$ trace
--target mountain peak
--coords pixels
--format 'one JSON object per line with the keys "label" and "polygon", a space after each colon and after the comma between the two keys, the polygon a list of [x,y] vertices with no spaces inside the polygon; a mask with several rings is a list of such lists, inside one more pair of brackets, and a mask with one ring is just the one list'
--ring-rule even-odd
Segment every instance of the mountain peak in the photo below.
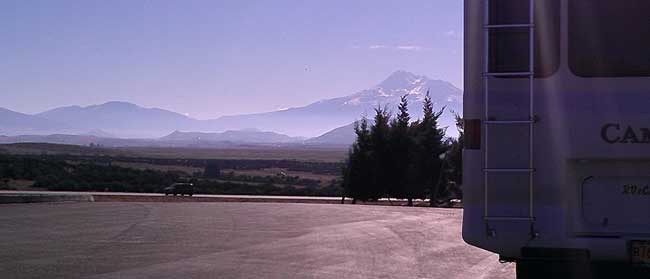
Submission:
{"label": "mountain peak", "polygon": [[100,105],[95,105],[95,107],[103,107],[122,108],[127,108],[140,107],[137,105],[132,103],[121,101],[110,101]]}
{"label": "mountain peak", "polygon": [[389,79],[394,77],[401,78],[406,78],[415,77],[419,76],[415,74],[414,73],[403,70],[397,70],[387,77],[389,78]]}
{"label": "mountain peak", "polygon": [[[34,115],[18,115],[8,118],[8,111],[0,110],[0,129],[4,133],[45,133],[66,131],[73,134],[88,133],[99,135],[109,132],[117,137],[158,137],[171,134],[171,138],[184,135],[183,131],[239,131],[218,134],[220,140],[235,142],[245,135],[248,139],[255,138],[254,142],[269,142],[270,133],[257,130],[252,131],[244,128],[256,128],[288,135],[314,136],[349,123],[365,115],[374,115],[373,109],[380,105],[395,111],[402,96],[407,96],[413,120],[422,116],[422,101],[427,91],[431,91],[431,97],[435,110],[444,107],[457,112],[462,112],[462,91],[446,81],[432,79],[406,71],[400,70],[392,73],[383,81],[370,88],[348,95],[316,102],[309,105],[286,110],[262,113],[229,116],[211,120],[199,120],[167,110],[140,106],[136,104],[120,101],[114,101],[84,107],[74,106],[58,108]],[[455,120],[453,114],[445,113],[440,119],[441,126],[455,127]],[[192,134],[194,138],[207,139],[208,135]],[[271,142],[282,142],[289,139],[279,139]]]}
{"label": "mountain peak", "polygon": [[429,79],[425,76],[421,76],[402,70],[398,70],[392,74],[378,85],[378,87],[391,90],[394,89],[406,88],[410,88],[420,83],[426,82]]}

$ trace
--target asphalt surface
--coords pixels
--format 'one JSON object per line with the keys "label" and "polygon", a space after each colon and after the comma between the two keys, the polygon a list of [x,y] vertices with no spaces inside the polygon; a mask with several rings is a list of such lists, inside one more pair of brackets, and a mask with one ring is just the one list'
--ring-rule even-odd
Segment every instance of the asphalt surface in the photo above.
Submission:
{"label": "asphalt surface", "polygon": [[[30,195],[39,194],[46,195],[50,194],[63,195],[82,195],[105,196],[132,196],[157,197],[164,196],[164,194],[158,193],[143,193],[121,192],[96,192],[88,191],[84,192],[66,191],[26,191],[4,190],[0,190],[0,194],[23,195]],[[247,198],[270,199],[300,199],[323,200],[341,201],[341,197],[326,197],[304,196],[280,196],[246,195],[220,195],[200,194],[196,194],[192,197],[236,198]]]}
{"label": "asphalt surface", "polygon": [[[260,202],[283,203],[310,203],[333,204],[340,204],[343,197],[298,196],[242,195],[220,195],[198,194],[191,196],[180,196],[167,195],[159,193],[136,193],[114,192],[82,192],[60,191],[26,191],[0,190],[0,204],[9,203],[45,202],[93,200],[97,202]],[[406,205],[408,200],[402,199],[386,199],[384,198],[377,201],[365,202],[357,201],[358,204],[371,205]],[[415,205],[429,203],[425,200],[414,200]],[[349,204],[353,203],[352,198],[346,198],[344,203]]]}
{"label": "asphalt surface", "polygon": [[514,278],[514,264],[499,264],[497,255],[466,245],[461,238],[462,210],[379,206],[303,204],[249,203],[92,203],[0,204],[0,278],[283,278]]}

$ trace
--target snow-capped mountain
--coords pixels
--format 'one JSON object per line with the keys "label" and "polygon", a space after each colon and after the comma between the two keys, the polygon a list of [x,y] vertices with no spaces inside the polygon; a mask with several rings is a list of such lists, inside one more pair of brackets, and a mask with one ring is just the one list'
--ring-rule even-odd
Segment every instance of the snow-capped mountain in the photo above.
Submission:
{"label": "snow-capped mountain", "polygon": [[[319,101],[306,106],[273,112],[223,117],[212,122],[217,126],[229,129],[241,129],[247,127],[255,127],[290,135],[317,136],[339,127],[347,125],[359,119],[364,115],[372,117],[376,106],[385,106],[390,110],[395,111],[401,96],[407,95],[413,120],[420,117],[422,109],[421,104],[428,90],[436,109],[447,108],[440,120],[442,126],[454,127],[454,118],[452,112],[462,113],[462,91],[446,81],[429,79],[429,78],[404,71],[397,71],[377,85],[365,90],[343,97]],[[448,130],[448,134],[452,136],[457,134],[454,128]]]}
{"label": "snow-capped mountain", "polygon": [[[371,118],[376,107],[382,105],[395,112],[401,96],[407,95],[413,120],[421,117],[422,102],[428,90],[436,110],[446,106],[446,112],[440,119],[441,126],[449,126],[448,135],[453,136],[457,134],[454,125],[454,118],[452,112],[460,113],[462,109],[462,91],[446,81],[429,79],[425,76],[417,75],[404,71],[397,71],[378,84],[366,90],[342,97],[319,101],[305,106],[278,111],[243,115],[227,116],[211,120],[197,120],[175,112],[157,108],[147,108],[124,102],[111,102],[83,107],[77,106],[61,107],[34,115],[23,114],[7,110],[0,109],[0,135],[12,135],[29,134],[33,135],[54,134],[89,134],[89,131],[102,131],[91,135],[103,137],[114,136],[118,137],[155,138],[170,134],[174,131],[219,132],[232,130],[257,129],[292,136],[315,137],[337,128],[348,125],[366,115]],[[349,129],[338,130],[345,131],[349,135]]]}
{"label": "snow-capped mountain", "polygon": [[462,91],[447,82],[438,80],[433,80],[429,79],[425,76],[420,76],[404,71],[397,71],[381,83],[371,89],[365,90],[347,97],[343,105],[348,106],[357,106],[370,105],[375,106],[379,104],[383,105],[386,104],[393,105],[399,103],[401,96],[407,95],[410,102],[414,104],[422,102],[428,90],[436,106],[456,106],[462,104]]}

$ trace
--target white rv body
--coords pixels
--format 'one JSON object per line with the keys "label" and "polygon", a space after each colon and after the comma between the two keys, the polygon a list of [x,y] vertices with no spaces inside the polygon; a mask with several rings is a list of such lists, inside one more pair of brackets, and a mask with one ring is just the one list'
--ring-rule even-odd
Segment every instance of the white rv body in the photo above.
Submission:
{"label": "white rv body", "polygon": [[[594,262],[630,263],[630,242],[650,240],[650,48],[644,57],[636,48],[650,46],[650,28],[646,18],[650,18],[650,1],[630,0],[623,1],[599,0],[535,0],[535,21],[530,31],[523,21],[520,32],[536,31],[535,77],[531,81],[525,74],[489,76],[492,71],[504,73],[513,72],[517,69],[497,70],[508,67],[508,61],[493,67],[488,59],[505,59],[496,56],[507,53],[491,50],[486,46],[503,47],[508,38],[497,44],[490,42],[486,25],[507,24],[502,22],[489,22],[496,12],[486,8],[490,0],[465,0],[464,118],[466,122],[467,143],[473,140],[477,143],[465,149],[463,155],[464,218],[463,223],[463,238],[467,243],[499,254],[505,260],[551,257],[585,257]],[[622,22],[640,23],[646,24],[632,25],[620,30],[624,35],[613,34],[611,24],[622,28]],[[489,121],[503,121],[502,125],[491,125]],[[622,9],[627,9],[624,19]],[[521,9],[526,14],[531,10]]]}

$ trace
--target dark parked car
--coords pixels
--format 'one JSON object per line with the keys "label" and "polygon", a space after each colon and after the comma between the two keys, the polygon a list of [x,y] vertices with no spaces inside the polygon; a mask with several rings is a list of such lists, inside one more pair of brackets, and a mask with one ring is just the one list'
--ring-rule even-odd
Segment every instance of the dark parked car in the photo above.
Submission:
{"label": "dark parked car", "polygon": [[192,196],[194,193],[194,188],[192,183],[175,183],[163,189],[166,196],[171,194],[172,195],[176,196],[177,195],[182,195],[180,196],[187,195]]}

